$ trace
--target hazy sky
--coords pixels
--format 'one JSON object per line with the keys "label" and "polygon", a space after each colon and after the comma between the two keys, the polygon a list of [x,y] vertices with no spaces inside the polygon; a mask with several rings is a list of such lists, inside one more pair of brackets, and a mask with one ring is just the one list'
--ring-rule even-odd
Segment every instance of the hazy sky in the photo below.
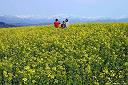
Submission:
{"label": "hazy sky", "polygon": [[89,17],[95,17],[99,16],[110,17],[116,17],[127,16],[128,14],[128,0],[0,0],[0,15],[33,15],[38,16],[36,15],[45,16],[49,16],[63,14],[69,15],[73,15]]}

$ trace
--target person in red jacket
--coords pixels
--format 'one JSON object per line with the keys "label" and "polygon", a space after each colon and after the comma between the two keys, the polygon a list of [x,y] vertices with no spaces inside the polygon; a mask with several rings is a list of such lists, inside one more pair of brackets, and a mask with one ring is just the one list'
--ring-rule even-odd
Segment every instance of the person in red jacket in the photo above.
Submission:
{"label": "person in red jacket", "polygon": [[59,19],[55,19],[54,26],[55,28],[59,28],[61,23],[57,20]]}

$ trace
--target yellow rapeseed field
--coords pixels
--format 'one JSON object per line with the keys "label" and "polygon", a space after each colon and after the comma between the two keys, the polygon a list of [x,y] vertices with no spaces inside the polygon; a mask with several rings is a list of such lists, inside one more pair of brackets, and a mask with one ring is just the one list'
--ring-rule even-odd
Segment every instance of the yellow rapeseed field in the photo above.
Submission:
{"label": "yellow rapeseed field", "polygon": [[115,85],[128,85],[128,23],[88,23],[82,24],[71,24],[68,28],[64,29],[59,28],[55,28],[51,25],[52,26],[31,26],[27,27],[7,28],[0,28],[0,85]]}

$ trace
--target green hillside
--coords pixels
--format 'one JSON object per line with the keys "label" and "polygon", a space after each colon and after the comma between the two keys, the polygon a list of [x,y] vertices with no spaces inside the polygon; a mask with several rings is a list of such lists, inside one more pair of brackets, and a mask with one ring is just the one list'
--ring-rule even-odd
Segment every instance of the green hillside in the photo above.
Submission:
{"label": "green hillside", "polygon": [[1,28],[0,31],[0,85],[57,85],[128,85],[128,23],[89,23],[87,24],[74,24],[69,26],[69,28],[63,29],[59,28],[59,29],[55,28],[52,26],[37,26],[10,28]]}

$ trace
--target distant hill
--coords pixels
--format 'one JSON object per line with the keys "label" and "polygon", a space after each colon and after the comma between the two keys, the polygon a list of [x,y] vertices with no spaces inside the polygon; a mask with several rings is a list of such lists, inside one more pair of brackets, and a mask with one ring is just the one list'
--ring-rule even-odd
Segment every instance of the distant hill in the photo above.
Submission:
{"label": "distant hill", "polygon": [[0,27],[3,28],[13,27],[17,27],[15,25],[7,24],[3,22],[0,22]]}
{"label": "distant hill", "polygon": [[73,23],[86,22],[128,22],[128,17],[115,19],[116,18],[106,18],[102,17],[98,18],[90,18],[86,17],[74,16],[70,16],[58,15],[49,17],[41,18],[43,17],[38,18],[34,17],[27,17],[29,18],[25,17],[17,16],[4,15],[0,15],[0,22],[8,23],[9,24],[3,25],[5,24],[1,23],[1,27],[3,26],[7,27],[5,26],[9,27],[7,26],[13,26],[11,27],[16,26],[23,26],[38,25],[48,25],[53,23],[55,18],[57,18],[61,21],[62,21],[66,18],[70,19],[69,20],[69,23]]}
{"label": "distant hill", "polygon": [[48,19],[43,19],[45,18],[41,19],[43,18],[38,19],[34,18],[25,18],[14,16],[7,15],[4,15],[0,16],[0,22],[3,22],[17,26],[24,26],[37,25],[46,25],[51,23],[52,21]]}

